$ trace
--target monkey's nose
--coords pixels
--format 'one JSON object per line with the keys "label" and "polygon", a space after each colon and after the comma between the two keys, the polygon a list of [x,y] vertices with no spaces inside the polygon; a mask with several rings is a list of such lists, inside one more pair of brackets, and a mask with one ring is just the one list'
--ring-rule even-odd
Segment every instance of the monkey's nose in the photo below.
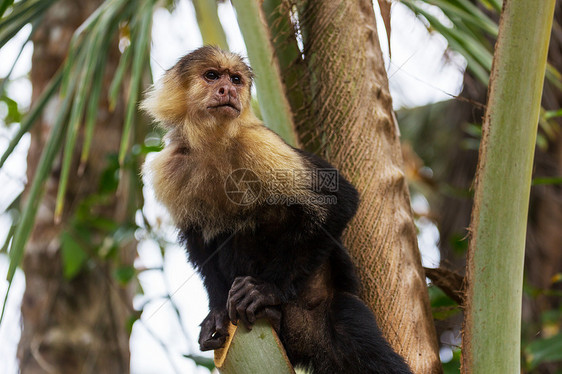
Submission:
{"label": "monkey's nose", "polygon": [[237,93],[235,88],[229,85],[224,85],[218,88],[218,94],[220,97],[224,97],[229,96],[232,98],[236,98],[237,97]]}

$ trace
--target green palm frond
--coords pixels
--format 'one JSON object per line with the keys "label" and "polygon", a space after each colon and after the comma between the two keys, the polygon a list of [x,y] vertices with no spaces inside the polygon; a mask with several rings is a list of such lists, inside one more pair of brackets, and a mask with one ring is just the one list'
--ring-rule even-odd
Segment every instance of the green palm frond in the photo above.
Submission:
{"label": "green palm frond", "polygon": [[[493,45],[489,40],[497,38],[498,27],[496,23],[468,0],[457,0],[453,1],[439,0],[402,0],[401,2],[409,8],[417,15],[424,18],[431,28],[446,38],[451,49],[461,54],[467,61],[467,67],[480,82],[487,86],[491,68],[493,49]],[[427,5],[437,6],[451,22],[452,26],[446,25],[429,11]]]}
{"label": "green palm frond", "polygon": [[12,11],[0,19],[0,49],[9,41],[25,26],[30,23],[36,23],[56,0],[30,0],[18,2],[12,5],[13,0],[9,1],[4,0],[0,5],[0,16],[8,9]]}
{"label": "green palm frond", "polygon": [[[55,214],[57,218],[62,214],[64,199],[79,131],[84,132],[81,160],[82,166],[87,162],[95,126],[104,73],[109,53],[113,53],[122,29],[127,28],[130,33],[130,42],[121,56],[119,67],[112,83],[109,101],[114,105],[120,92],[128,93],[126,118],[122,134],[123,138],[119,155],[121,163],[129,150],[138,98],[142,88],[141,81],[143,74],[148,68],[152,18],[153,11],[161,3],[156,0],[147,1],[107,0],[77,29],[74,35],[64,64],[21,123],[19,130],[0,159],[1,168],[23,136],[33,125],[51,100],[58,99],[61,103],[56,120],[44,149],[29,191],[28,199],[16,228],[10,248],[10,265],[7,277],[10,282],[24,253],[24,248],[32,229],[45,184],[57,156],[64,146],[60,181]],[[30,22],[36,23],[55,0],[26,0],[12,5],[5,1],[0,4],[0,12],[6,4],[7,14],[0,21],[0,47]],[[127,88],[123,87],[124,78],[130,70]]]}
{"label": "green palm frond", "polygon": [[[467,61],[467,67],[480,82],[487,86],[491,69],[492,56],[495,40],[498,34],[498,23],[470,0],[399,0],[417,15],[425,19],[431,28],[446,38],[451,49],[461,54]],[[477,0],[476,3],[488,10],[490,14],[500,14],[502,5],[500,0]],[[562,90],[562,76],[556,68],[549,64],[547,68],[547,79],[558,88]],[[428,6],[434,6],[440,9],[453,26],[446,25],[442,22],[428,10]]]}
{"label": "green palm frond", "polygon": [[[488,85],[492,63],[492,59],[495,41],[498,35],[498,24],[492,17],[501,11],[501,0],[477,0],[475,6],[475,1],[465,0],[399,0],[418,16],[424,19],[431,30],[441,34],[447,41],[450,49],[462,55],[467,60],[467,68],[473,76],[485,86]],[[549,62],[546,72],[546,78],[553,86],[562,91],[562,74]],[[547,117],[540,116],[540,126],[547,136],[553,136],[555,133],[554,128],[558,126]],[[433,6],[440,9],[449,22],[442,21],[431,12],[429,8]],[[485,13],[482,8],[488,10]]]}
{"label": "green palm frond", "polygon": [[7,276],[8,281],[11,282],[15,273],[16,268],[19,264],[23,256],[24,248],[31,232],[44,188],[44,184],[48,177],[54,160],[59,151],[61,146],[66,125],[66,118],[69,112],[72,101],[72,95],[75,90],[75,82],[69,86],[68,95],[64,98],[60,109],[40,159],[38,167],[29,191],[28,202],[23,210],[21,219],[16,229],[10,251],[10,264]]}
{"label": "green palm frond", "polygon": [[[141,0],[105,0],[76,31],[72,38],[65,63],[24,119],[5,152],[0,157],[0,167],[4,164],[24,135],[29,131],[49,102],[57,97],[62,104],[50,136],[45,147],[37,173],[33,179],[27,204],[24,208],[10,247],[11,263],[7,279],[12,280],[15,269],[23,255],[23,249],[33,226],[36,213],[46,179],[52,167],[55,158],[63,148],[60,180],[55,209],[55,219],[60,220],[64,207],[64,201],[71,172],[72,163],[80,132],[84,133],[78,173],[83,170],[88,160],[95,131],[97,111],[101,93],[106,60],[118,37],[128,39],[109,89],[108,98],[110,109],[114,108],[121,93],[126,93],[126,114],[119,153],[119,163],[123,166],[134,136],[138,100],[142,87],[142,79],[148,67],[153,11],[158,6],[173,7],[173,1]],[[13,3],[5,0],[0,3],[0,11],[6,14],[0,20],[0,47],[4,45],[25,26],[30,23],[37,24],[48,9],[57,0],[30,0]],[[227,47],[223,29],[215,32],[220,26],[215,1],[198,0],[196,5],[202,18],[212,15],[213,27],[200,27],[204,40],[212,40],[223,47]],[[211,36],[210,29],[217,35]],[[126,81],[127,87],[122,87]]]}
{"label": "green palm frond", "polygon": [[32,29],[27,39],[21,46],[16,57],[13,62],[11,67],[7,74],[0,83],[0,96],[4,94],[7,84],[10,80],[10,79],[19,60],[22,55],[24,50],[29,42],[30,42],[33,35],[37,28],[39,22],[38,20],[32,23]]}
{"label": "green palm frond", "polygon": [[8,8],[9,7],[13,4],[14,0],[2,0],[0,3],[0,17],[2,17],[5,12]]}
{"label": "green palm frond", "polygon": [[12,153],[24,135],[30,130],[32,126],[39,117],[49,101],[53,96],[59,87],[62,81],[62,73],[58,72],[51,80],[49,84],[45,89],[33,107],[22,120],[18,131],[11,140],[5,152],[0,157],[0,168],[2,168],[7,159]]}
{"label": "green palm frond", "polygon": [[[125,117],[118,159],[121,166],[125,165],[133,141],[137,141],[142,132],[136,130],[138,100],[150,68],[149,62],[153,11],[158,7],[164,7],[171,11],[174,7],[174,0],[105,0],[75,32],[71,40],[65,62],[22,120],[19,128],[0,158],[0,169],[24,136],[40,118],[47,105],[54,100],[59,103],[56,119],[42,153],[36,173],[28,190],[28,197],[20,218],[11,231],[6,244],[9,248],[10,264],[7,276],[10,285],[15,272],[23,256],[26,243],[31,233],[46,181],[50,174],[56,157],[62,153],[61,171],[55,211],[55,220],[60,220],[64,207],[65,198],[78,140],[82,138],[80,161],[77,174],[82,174],[88,161],[95,131],[107,60],[110,53],[115,53],[118,42],[122,50],[119,63],[109,86],[107,99],[110,111],[114,110],[120,97],[124,97],[125,107]],[[45,14],[57,0],[28,0],[16,2],[12,0],[0,0],[0,49],[28,24],[33,26],[29,40]],[[211,22],[206,27],[200,26],[203,39],[227,49],[226,39],[218,18],[216,1],[211,0],[196,0],[199,17]],[[11,72],[0,84],[1,92],[9,81]]]}

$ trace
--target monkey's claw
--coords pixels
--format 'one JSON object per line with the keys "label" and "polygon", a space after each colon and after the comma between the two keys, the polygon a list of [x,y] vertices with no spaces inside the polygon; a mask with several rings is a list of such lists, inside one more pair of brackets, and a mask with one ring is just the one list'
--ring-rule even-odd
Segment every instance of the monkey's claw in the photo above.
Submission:
{"label": "monkey's claw", "polygon": [[249,276],[244,277],[237,277],[234,281],[229,292],[227,303],[228,316],[233,323],[237,323],[238,319],[242,320],[248,329],[251,329],[253,325],[258,318],[266,317],[273,324],[275,329],[279,331],[281,317],[281,313],[279,309],[275,307],[281,304],[280,292],[277,287],[272,284],[259,281]]}
{"label": "monkey's claw", "polygon": [[212,350],[220,348],[225,344],[228,333],[229,318],[226,310],[219,311],[215,310],[211,310],[207,317],[202,321],[199,339],[200,350],[203,351]]}

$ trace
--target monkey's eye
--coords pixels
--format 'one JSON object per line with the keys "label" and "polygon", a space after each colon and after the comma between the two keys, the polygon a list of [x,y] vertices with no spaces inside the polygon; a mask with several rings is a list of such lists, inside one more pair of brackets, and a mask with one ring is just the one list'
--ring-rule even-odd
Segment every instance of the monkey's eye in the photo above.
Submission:
{"label": "monkey's eye", "polygon": [[215,71],[209,70],[211,71],[207,71],[204,75],[205,78],[209,80],[216,80],[220,78],[219,74]]}
{"label": "monkey's eye", "polygon": [[241,79],[240,75],[232,75],[230,78],[231,82],[235,84],[237,84],[237,85],[242,83],[242,79]]}

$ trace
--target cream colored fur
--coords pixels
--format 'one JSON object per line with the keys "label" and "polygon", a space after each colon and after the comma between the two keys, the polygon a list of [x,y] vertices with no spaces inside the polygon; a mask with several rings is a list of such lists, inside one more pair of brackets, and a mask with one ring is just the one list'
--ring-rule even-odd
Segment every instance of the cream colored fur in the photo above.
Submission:
{"label": "cream colored fur", "polygon": [[[219,233],[250,229],[261,219],[260,214],[275,214],[275,208],[267,205],[267,198],[276,192],[306,202],[313,193],[305,180],[270,181],[277,171],[296,171],[309,170],[312,166],[280,138],[264,126],[253,114],[250,107],[250,87],[251,77],[247,75],[243,94],[241,115],[236,119],[220,122],[208,113],[205,104],[209,93],[193,73],[187,77],[179,76],[179,70],[176,66],[167,72],[160,83],[151,90],[141,106],[168,130],[164,148],[151,162],[144,165],[143,172],[153,186],[157,200],[166,206],[178,227],[183,228],[196,227],[201,228],[207,241]],[[230,174],[237,169],[247,169],[252,171],[262,183],[260,196],[252,205],[239,205],[230,200],[225,190],[225,184]],[[195,70],[202,73],[208,66],[226,68],[235,71],[244,70],[236,55],[226,54]],[[317,205],[311,204],[305,209],[311,209],[322,219],[324,212]]]}

